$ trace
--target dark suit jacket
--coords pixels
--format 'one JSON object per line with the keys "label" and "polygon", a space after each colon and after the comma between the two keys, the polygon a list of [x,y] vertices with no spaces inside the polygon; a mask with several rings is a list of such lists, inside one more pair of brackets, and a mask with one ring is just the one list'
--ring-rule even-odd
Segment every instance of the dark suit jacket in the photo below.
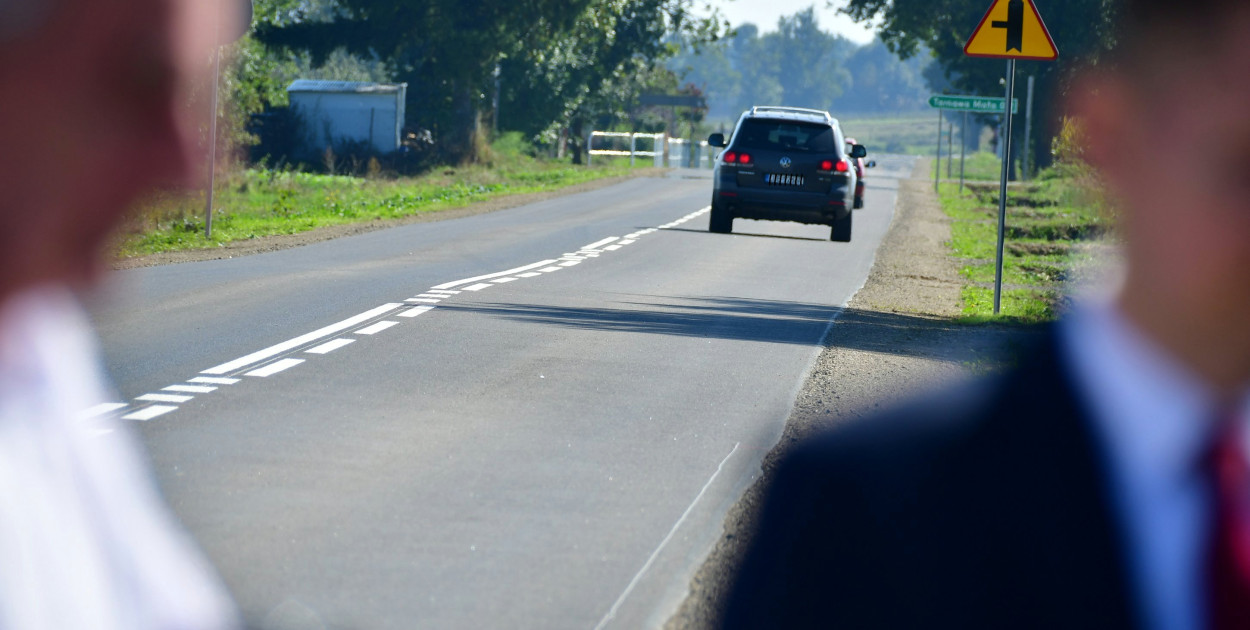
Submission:
{"label": "dark suit jacket", "polygon": [[734,586],[723,619],[726,628],[1132,628],[1137,622],[1104,456],[1061,358],[1056,335],[1052,332],[1010,372],[938,398],[926,398],[880,417],[852,423],[803,445],[780,466],[768,496],[760,528]]}

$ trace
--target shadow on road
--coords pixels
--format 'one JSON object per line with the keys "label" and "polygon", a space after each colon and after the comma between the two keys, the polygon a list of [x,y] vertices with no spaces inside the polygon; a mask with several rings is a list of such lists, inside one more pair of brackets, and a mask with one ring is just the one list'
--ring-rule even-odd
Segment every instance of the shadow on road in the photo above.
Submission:
{"label": "shadow on road", "polygon": [[[837,314],[840,325],[833,329],[826,343],[830,346],[872,352],[956,362],[975,361],[985,357],[972,348],[941,342],[953,336],[945,333],[968,331],[968,326],[945,319],[796,302],[722,297],[704,298],[669,298],[667,302],[618,302],[619,307],[571,307],[529,304],[486,303],[446,305],[445,310],[476,313],[517,322],[587,330],[725,339],[819,346],[830,320]],[[855,326],[855,334],[842,334],[848,326]]]}

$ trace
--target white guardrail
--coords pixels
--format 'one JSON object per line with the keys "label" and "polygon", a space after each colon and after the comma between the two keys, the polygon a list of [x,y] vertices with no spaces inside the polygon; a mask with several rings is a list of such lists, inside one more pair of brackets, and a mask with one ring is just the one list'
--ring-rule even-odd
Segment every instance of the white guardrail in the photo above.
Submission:
{"label": "white guardrail", "polygon": [[[635,165],[637,157],[650,157],[655,167],[662,167],[666,165],[672,168],[684,167],[711,168],[715,157],[706,141],[694,143],[693,147],[694,155],[690,154],[692,149],[690,140],[671,138],[666,134],[592,131],[588,137],[587,166],[591,165],[593,156],[604,156],[629,157],[631,166]],[[650,151],[639,150],[639,140],[650,141]],[[605,148],[595,148],[596,138],[604,139],[600,146]],[[628,139],[628,151],[623,147]]]}

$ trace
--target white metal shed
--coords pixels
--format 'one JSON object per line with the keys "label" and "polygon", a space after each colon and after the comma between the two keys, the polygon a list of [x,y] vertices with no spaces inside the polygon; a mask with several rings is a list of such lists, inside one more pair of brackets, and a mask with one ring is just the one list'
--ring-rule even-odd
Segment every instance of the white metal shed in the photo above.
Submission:
{"label": "white metal shed", "polygon": [[315,154],[345,142],[366,143],[376,151],[384,154],[398,150],[405,115],[406,83],[390,84],[299,79],[295,81],[287,88],[291,108],[301,116],[304,129],[304,149]]}

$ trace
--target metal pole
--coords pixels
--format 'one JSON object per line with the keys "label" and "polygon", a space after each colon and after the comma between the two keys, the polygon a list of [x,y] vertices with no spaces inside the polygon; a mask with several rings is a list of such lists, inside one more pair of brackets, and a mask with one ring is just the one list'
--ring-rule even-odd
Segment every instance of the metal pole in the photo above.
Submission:
{"label": "metal pole", "polygon": [[953,141],[953,132],[954,124],[953,119],[948,127],[947,136],[948,141],[947,164],[947,172],[948,180],[952,177]]}
{"label": "metal pole", "polygon": [[1027,181],[1030,177],[1031,155],[1032,151],[1031,140],[1031,136],[1034,88],[1035,76],[1028,76],[1027,88],[1026,123],[1025,137],[1022,158],[1022,179]]}
{"label": "metal pole", "polygon": [[994,299],[994,314],[998,315],[1001,311],[1001,302],[1003,267],[1005,232],[1005,219],[1011,148],[1012,126],[1011,104],[1014,97],[1014,83],[1016,64],[1015,59],[1010,59],[1007,64],[1006,99],[1004,107],[1004,123],[1005,132],[1002,139],[1003,153],[1000,186],[999,213]]}
{"label": "metal pole", "polygon": [[630,136],[631,141],[630,158],[630,164],[631,168],[635,166],[636,157],[637,135],[636,133]]}
{"label": "metal pole", "polygon": [[586,164],[589,168],[592,164],[592,157],[593,141],[594,133],[592,130],[588,136],[586,148]]}
{"label": "metal pole", "polygon": [[961,126],[961,158],[960,181],[960,194],[964,192],[965,178],[965,160],[967,140],[967,129],[968,111],[963,111],[963,120]]}
{"label": "metal pole", "polygon": [[935,184],[934,189],[936,194],[939,189],[940,166],[941,160],[942,118],[942,112],[939,108],[938,113],[938,126],[937,149],[937,155],[934,168],[935,176]]}
{"label": "metal pole", "polygon": [[[215,177],[215,161],[217,138],[217,115],[220,68],[220,45],[215,48],[214,61],[214,82],[211,97],[211,114],[209,140],[209,178],[205,213],[206,239],[211,239],[212,231],[212,211],[214,199]],[[220,41],[219,32],[220,16],[216,10],[214,20],[214,42]]]}

